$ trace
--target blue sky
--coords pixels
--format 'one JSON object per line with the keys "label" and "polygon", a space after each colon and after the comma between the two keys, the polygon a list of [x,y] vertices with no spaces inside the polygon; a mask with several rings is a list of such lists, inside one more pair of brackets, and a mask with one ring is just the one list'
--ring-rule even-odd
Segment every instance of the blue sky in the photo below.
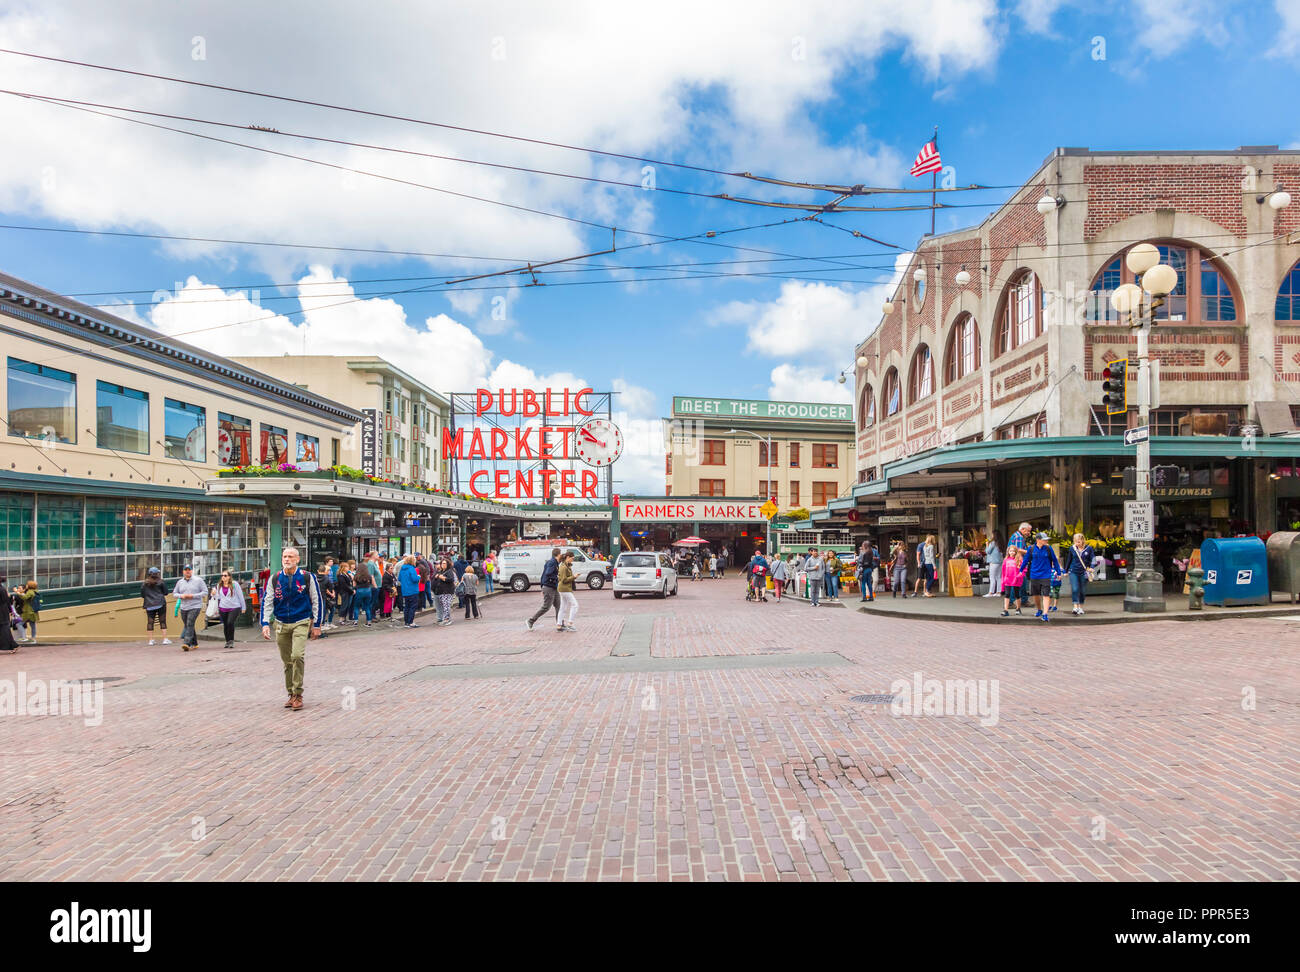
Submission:
{"label": "blue sky", "polygon": [[[433,5],[425,12],[327,2],[275,11],[235,2],[214,13],[140,2],[113,7],[56,1],[10,4],[0,12],[0,46],[626,153],[789,179],[921,188],[905,170],[935,124],[957,184],[1019,185],[1058,144],[1109,149],[1233,148],[1246,144],[1300,145],[1293,93],[1300,87],[1300,1],[1240,4],[1143,0],[1130,4],[1033,2],[875,3],[849,17],[834,3],[656,4],[653,8],[538,4]],[[445,259],[0,230],[0,269],[66,294],[132,290],[140,293],[83,297],[90,304],[141,301],[120,311],[223,354],[301,352],[382,354],[442,390],[572,379],[620,391],[629,424],[643,423],[648,453],[621,464],[625,491],[662,489],[662,450],[653,444],[653,422],[678,394],[830,400],[848,393],[833,380],[874,325],[896,261],[929,227],[929,212],[834,217],[834,222],[897,245],[892,249],[808,223],[720,235],[712,241],[752,250],[688,243],[650,246],[588,261],[623,266],[766,260],[769,252],[843,258],[862,267],[830,273],[820,260],[697,266],[691,272],[790,272],[800,280],[752,276],[630,283],[628,277],[688,276],[680,271],[558,267],[540,287],[507,290],[500,279],[464,285],[455,293],[416,293],[323,305],[605,248],[610,232],[4,95],[0,115],[10,136],[0,156],[0,223],[446,253],[498,259]],[[0,87],[641,184],[642,163],[194,88],[0,54]],[[674,236],[774,222],[789,215],[773,209],[526,174],[184,123],[180,127],[620,228],[619,247],[650,241],[632,230]],[[807,201],[816,195],[655,165],[657,187]],[[979,222],[1010,190],[963,195],[969,207],[938,214],[939,232]],[[1154,107],[1168,124],[1146,123]],[[263,29],[246,30],[254,10]]]}

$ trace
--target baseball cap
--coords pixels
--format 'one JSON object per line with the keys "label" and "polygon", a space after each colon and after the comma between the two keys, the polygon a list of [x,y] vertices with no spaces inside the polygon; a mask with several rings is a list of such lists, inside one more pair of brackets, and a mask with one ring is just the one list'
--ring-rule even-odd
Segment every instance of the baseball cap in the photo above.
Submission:
{"label": "baseball cap", "polygon": [[150,567],[147,571],[147,576],[160,576],[162,571],[157,567]]}
{"label": "baseball cap", "polygon": [[1050,539],[1048,534],[1045,532],[1041,532],[1037,534],[1037,539],[1046,540]]}

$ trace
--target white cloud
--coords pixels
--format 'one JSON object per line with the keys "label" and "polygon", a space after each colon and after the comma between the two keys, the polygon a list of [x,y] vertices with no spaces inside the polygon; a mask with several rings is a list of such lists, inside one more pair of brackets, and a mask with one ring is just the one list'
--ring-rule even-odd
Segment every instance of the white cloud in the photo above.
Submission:
{"label": "white cloud", "polygon": [[786,363],[779,365],[772,370],[769,397],[774,400],[809,402],[837,402],[852,403],[853,385],[846,383],[841,385],[836,379],[838,374],[829,376],[816,367],[800,367]]}
{"label": "white cloud", "polygon": [[[409,5],[377,18],[342,0],[321,0],[308,18],[290,6],[235,0],[196,12],[188,5],[44,0],[40,6],[11,5],[0,14],[0,45],[163,74],[641,155],[650,154],[809,178],[849,170],[871,178],[898,173],[903,160],[862,135],[830,146],[807,109],[833,95],[836,77],[897,52],[928,79],[950,79],[993,63],[998,46],[994,0],[893,0],[845,6],[836,0],[808,0],[798,5],[670,0],[653,8],[612,4],[461,4],[450,19],[441,5]],[[8,127],[25,133],[21,152],[0,152],[0,209],[87,227],[139,228],[181,235],[284,240],[539,260],[581,253],[594,235],[573,224],[27,100],[4,98]],[[148,80],[0,55],[0,87],[399,147],[641,182],[639,163]],[[172,125],[448,189],[632,228],[647,228],[653,223],[655,195],[637,191],[185,123]],[[256,260],[279,277],[301,270],[301,252],[256,249]],[[174,242],[164,248],[175,256],[213,255],[232,248]],[[660,186],[697,178],[676,170],[655,173]],[[449,265],[469,272],[501,266],[460,260]],[[328,258],[345,274],[352,264],[334,254]]]}
{"label": "white cloud", "polygon": [[1294,56],[1300,52],[1300,0],[1274,0],[1274,6],[1282,22],[1282,27],[1278,34],[1278,41],[1269,51],[1270,56]]}
{"label": "white cloud", "polygon": [[1057,10],[1065,4],[1066,0],[1019,0],[1016,4],[1016,14],[1031,33],[1042,34],[1048,34],[1051,30],[1051,20]]}
{"label": "white cloud", "polygon": [[1225,7],[1216,0],[1137,0],[1133,20],[1139,27],[1136,36],[1137,43],[1158,60],[1176,53],[1192,40],[1199,38],[1221,46],[1229,35],[1221,17]]}

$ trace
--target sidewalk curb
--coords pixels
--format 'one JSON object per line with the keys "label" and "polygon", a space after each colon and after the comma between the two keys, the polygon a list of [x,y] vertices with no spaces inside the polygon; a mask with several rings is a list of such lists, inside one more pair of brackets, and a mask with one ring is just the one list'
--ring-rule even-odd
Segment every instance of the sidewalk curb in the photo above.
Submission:
{"label": "sidewalk curb", "polygon": [[[1251,611],[1247,614],[1191,612],[1141,614],[1125,614],[1118,616],[1077,616],[1065,614],[1047,623],[1062,622],[1068,617],[1070,626],[1116,624],[1134,622],[1166,621],[1235,620],[1293,615],[1300,616],[1295,605]],[[1015,616],[1004,618],[999,615],[962,617],[931,613],[901,612],[869,607],[858,607],[858,613],[908,620],[933,621],[963,624],[1041,624],[1034,615]]]}

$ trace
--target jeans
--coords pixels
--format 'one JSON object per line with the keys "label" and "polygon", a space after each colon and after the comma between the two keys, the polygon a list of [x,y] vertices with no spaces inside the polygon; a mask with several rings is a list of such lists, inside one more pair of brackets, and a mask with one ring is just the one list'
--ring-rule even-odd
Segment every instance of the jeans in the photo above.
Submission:
{"label": "jeans", "polygon": [[360,614],[364,611],[368,623],[373,621],[373,588],[359,588],[355,593],[353,600],[351,616],[352,620],[359,620]]}
{"label": "jeans", "polygon": [[234,637],[235,626],[241,611],[237,608],[224,609],[224,608],[220,610],[220,616],[223,628],[224,637],[227,644],[233,643]]}
{"label": "jeans", "polygon": [[484,578],[485,588],[485,593],[489,594],[493,593],[493,577],[491,573],[487,573]]}
{"label": "jeans", "polygon": [[578,609],[578,603],[575,592],[565,592],[559,595],[560,601],[560,609],[557,619],[557,624],[562,624],[567,626],[571,626],[576,616]]}
{"label": "jeans", "polygon": [[825,579],[826,593],[829,598],[838,599],[838,594],[839,578],[837,574],[833,573],[827,573]]}
{"label": "jeans", "polygon": [[907,580],[907,571],[906,567],[895,566],[893,573],[893,595],[897,597],[900,592],[906,594]]}
{"label": "jeans", "polygon": [[327,599],[325,609],[325,614],[324,623],[328,624],[333,622],[337,606],[335,602]]}
{"label": "jeans", "polygon": [[1071,597],[1074,604],[1081,605],[1084,603],[1086,594],[1087,580],[1086,574],[1073,572],[1069,574],[1071,585]]}
{"label": "jeans", "polygon": [[463,597],[465,608],[465,618],[468,619],[471,617],[471,611],[472,609],[474,619],[480,617],[479,611],[477,605],[477,594],[468,594]]}
{"label": "jeans", "polygon": [[808,583],[808,589],[811,600],[814,605],[820,604],[820,598],[824,584],[824,578],[817,578],[815,579],[810,579]]}
{"label": "jeans", "polygon": [[182,645],[192,646],[197,644],[197,638],[195,627],[197,619],[201,612],[201,608],[196,608],[181,610],[181,618],[184,626],[181,638]]}
{"label": "jeans", "polygon": [[863,569],[861,576],[861,600],[867,601],[868,597],[874,598],[874,590],[873,586],[874,574],[874,568]]}
{"label": "jeans", "polygon": [[556,588],[550,587],[542,587],[543,601],[542,605],[530,619],[530,623],[534,623],[554,607],[556,614],[557,625],[559,620],[560,599]]}
{"label": "jeans", "polygon": [[403,595],[403,612],[405,625],[413,625],[419,600],[417,594]]}
{"label": "jeans", "polygon": [[341,621],[347,621],[352,619],[352,605],[354,598],[354,592],[346,592],[339,595],[338,615]]}

